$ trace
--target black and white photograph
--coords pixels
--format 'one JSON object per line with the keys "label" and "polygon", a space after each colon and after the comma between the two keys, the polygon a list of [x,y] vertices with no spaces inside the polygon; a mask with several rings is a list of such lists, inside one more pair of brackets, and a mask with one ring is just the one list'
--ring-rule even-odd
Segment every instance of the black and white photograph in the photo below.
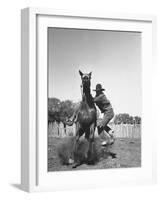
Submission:
{"label": "black and white photograph", "polygon": [[88,170],[122,168],[136,168],[141,167],[141,143],[142,133],[141,129],[142,119],[142,66],[141,43],[142,37],[141,32],[106,30],[82,29],[49,27],[47,35],[48,39],[48,106],[48,164],[48,172],[79,170]]}

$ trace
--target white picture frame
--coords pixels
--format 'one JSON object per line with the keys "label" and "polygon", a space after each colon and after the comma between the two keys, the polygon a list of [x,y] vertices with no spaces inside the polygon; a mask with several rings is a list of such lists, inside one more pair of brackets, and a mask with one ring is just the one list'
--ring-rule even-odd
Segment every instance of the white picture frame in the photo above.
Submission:
{"label": "white picture frame", "polygon": [[[23,190],[31,192],[36,191],[50,191],[68,189],[72,189],[104,187],[116,185],[129,184],[133,185],[140,184],[151,184],[156,182],[156,169],[155,134],[152,138],[149,132],[152,132],[152,126],[154,119],[152,115],[152,103],[149,97],[152,93],[152,86],[149,80],[151,76],[155,61],[156,30],[156,21],[155,16],[149,15],[141,15],[119,14],[81,12],[56,10],[40,8],[24,8],[21,13],[21,98],[21,186]],[[143,123],[142,128],[143,134],[142,143],[142,157],[143,163],[141,168],[109,170],[99,170],[95,171],[59,172],[47,173],[47,136],[45,133],[46,125],[40,122],[46,121],[47,111],[45,106],[47,102],[46,89],[47,91],[47,68],[45,67],[47,64],[47,39],[42,40],[42,38],[47,38],[46,29],[51,26],[62,27],[98,29],[104,29],[128,31],[137,31],[142,32],[142,52],[143,74]],[[40,38],[43,42],[39,43]],[[41,57],[41,61],[40,63],[39,57]],[[41,86],[41,92],[39,89]]]}

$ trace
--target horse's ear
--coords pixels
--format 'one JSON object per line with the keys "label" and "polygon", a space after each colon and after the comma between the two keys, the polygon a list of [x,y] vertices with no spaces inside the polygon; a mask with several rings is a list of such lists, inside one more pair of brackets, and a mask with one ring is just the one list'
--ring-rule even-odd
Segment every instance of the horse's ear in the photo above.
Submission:
{"label": "horse's ear", "polygon": [[92,72],[91,73],[90,71],[89,76],[91,79]]}
{"label": "horse's ear", "polygon": [[79,72],[80,76],[83,76],[83,74],[79,69]]}

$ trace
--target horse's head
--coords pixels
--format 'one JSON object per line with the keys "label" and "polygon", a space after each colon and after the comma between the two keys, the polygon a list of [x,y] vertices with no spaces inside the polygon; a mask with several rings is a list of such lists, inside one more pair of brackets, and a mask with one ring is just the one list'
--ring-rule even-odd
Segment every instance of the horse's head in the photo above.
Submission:
{"label": "horse's head", "polygon": [[88,87],[89,88],[90,87],[90,83],[92,72],[88,73],[82,73],[79,69],[79,73],[81,77],[83,89],[84,87]]}

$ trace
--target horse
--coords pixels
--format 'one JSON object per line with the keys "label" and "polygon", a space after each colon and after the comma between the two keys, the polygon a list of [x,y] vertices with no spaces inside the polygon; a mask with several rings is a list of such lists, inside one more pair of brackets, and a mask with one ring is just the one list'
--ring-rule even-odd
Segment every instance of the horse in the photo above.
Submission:
{"label": "horse", "polygon": [[[96,109],[91,92],[90,88],[91,84],[91,78],[92,72],[88,73],[90,74],[84,73],[82,73],[79,69],[79,73],[81,77],[82,85],[82,100],[80,103],[80,105],[77,111],[76,130],[76,134],[74,148],[74,153],[78,152],[77,151],[77,149],[79,138],[85,134],[85,138],[88,142],[88,149],[86,157],[89,163],[91,161],[92,163],[92,159],[94,151],[94,134],[96,126],[97,117],[97,113]],[[75,167],[77,165],[76,163]]]}

